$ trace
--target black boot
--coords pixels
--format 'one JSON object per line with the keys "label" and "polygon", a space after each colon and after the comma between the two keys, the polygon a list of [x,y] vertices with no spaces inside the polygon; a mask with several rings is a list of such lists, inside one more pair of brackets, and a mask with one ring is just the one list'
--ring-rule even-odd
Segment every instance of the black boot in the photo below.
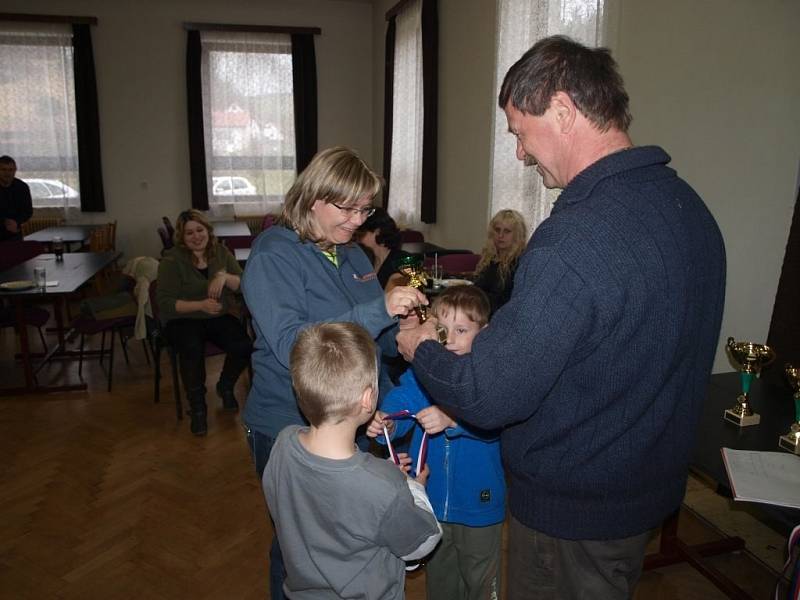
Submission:
{"label": "black boot", "polygon": [[205,402],[205,388],[201,390],[195,390],[187,394],[190,406],[189,414],[191,419],[190,428],[191,432],[197,436],[203,436],[207,434],[207,410]]}
{"label": "black boot", "polygon": [[224,410],[230,412],[236,412],[239,410],[239,406],[234,394],[234,386],[220,380],[216,386],[216,390],[222,401]]}

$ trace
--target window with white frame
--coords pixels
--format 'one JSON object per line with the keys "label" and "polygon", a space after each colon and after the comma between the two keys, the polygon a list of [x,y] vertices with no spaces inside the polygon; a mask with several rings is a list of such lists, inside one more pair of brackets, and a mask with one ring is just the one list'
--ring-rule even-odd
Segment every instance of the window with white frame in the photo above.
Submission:
{"label": "window with white frame", "polygon": [[76,119],[73,36],[71,27],[67,24],[7,22],[0,21],[0,61],[4,66],[0,75],[0,139],[2,143],[2,154],[13,156],[18,166],[17,177],[27,182],[31,190],[34,207],[79,207],[78,137]]}
{"label": "window with white frame", "polygon": [[209,208],[218,212],[226,206],[237,214],[277,212],[285,194],[296,177],[296,156],[291,38],[288,34],[215,31],[202,31],[201,36],[202,52],[201,57],[205,153]]}

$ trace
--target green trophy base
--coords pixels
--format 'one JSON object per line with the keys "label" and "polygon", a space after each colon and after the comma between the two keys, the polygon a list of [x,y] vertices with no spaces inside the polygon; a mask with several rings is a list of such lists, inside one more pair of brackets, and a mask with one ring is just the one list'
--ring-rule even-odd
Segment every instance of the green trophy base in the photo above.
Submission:
{"label": "green trophy base", "polygon": [[756,413],[749,415],[742,415],[731,409],[726,409],[724,415],[724,419],[740,427],[756,425],[760,424],[760,415]]}
{"label": "green trophy base", "polygon": [[800,455],[800,437],[793,433],[787,434],[779,437],[779,444],[778,444],[780,448],[796,455]]}

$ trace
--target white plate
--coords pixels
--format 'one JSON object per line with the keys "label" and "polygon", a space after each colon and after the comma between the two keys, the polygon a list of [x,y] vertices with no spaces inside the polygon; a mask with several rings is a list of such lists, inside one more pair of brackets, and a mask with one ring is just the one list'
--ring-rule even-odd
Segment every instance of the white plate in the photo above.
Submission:
{"label": "white plate", "polygon": [[474,282],[464,279],[445,279],[440,283],[444,287],[449,287],[463,285],[472,285]]}
{"label": "white plate", "polygon": [[34,282],[30,280],[18,280],[8,282],[0,283],[0,288],[10,291],[15,291],[26,290],[34,287]]}

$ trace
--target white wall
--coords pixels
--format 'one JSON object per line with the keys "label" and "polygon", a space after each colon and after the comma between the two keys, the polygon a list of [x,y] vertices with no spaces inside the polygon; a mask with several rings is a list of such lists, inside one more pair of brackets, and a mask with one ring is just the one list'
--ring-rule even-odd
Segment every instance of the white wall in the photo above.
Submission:
{"label": "white wall", "polygon": [[190,205],[189,164],[185,85],[186,34],[182,22],[201,22],[321,27],[323,33],[315,38],[318,79],[320,148],[336,144],[347,144],[370,157],[373,148],[372,129],[372,6],[365,2],[325,0],[225,0],[140,0],[136,2],[119,0],[4,0],[3,12],[97,16],[99,23],[92,31],[98,87],[103,170],[107,213],[79,216],[82,223],[118,219],[118,247],[129,257],[144,254],[157,255],[160,245],[155,231],[163,214],[173,218]]}
{"label": "white wall", "polygon": [[732,370],[721,346],[727,337],[765,343],[795,200],[800,152],[800,80],[798,66],[800,59],[800,4],[794,0],[671,0],[623,0],[616,52],[631,99],[633,118],[632,135],[636,144],[661,144],[673,157],[672,165],[700,193],[717,219],[725,239],[728,261],[726,304],[715,372]]}

